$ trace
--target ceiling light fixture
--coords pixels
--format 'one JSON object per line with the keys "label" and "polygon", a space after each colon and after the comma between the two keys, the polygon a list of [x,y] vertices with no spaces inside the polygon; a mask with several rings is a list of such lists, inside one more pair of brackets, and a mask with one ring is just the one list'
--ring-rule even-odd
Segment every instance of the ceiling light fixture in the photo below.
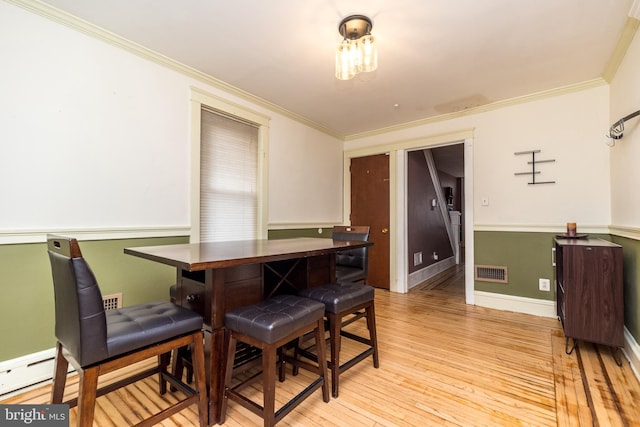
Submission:
{"label": "ceiling light fixture", "polygon": [[377,66],[377,51],[374,38],[371,34],[372,22],[368,17],[361,15],[352,15],[343,19],[338,26],[339,32],[342,36],[343,40],[338,47],[336,55],[336,77],[341,80],[348,80],[352,78],[360,72],[368,72],[376,70]]}

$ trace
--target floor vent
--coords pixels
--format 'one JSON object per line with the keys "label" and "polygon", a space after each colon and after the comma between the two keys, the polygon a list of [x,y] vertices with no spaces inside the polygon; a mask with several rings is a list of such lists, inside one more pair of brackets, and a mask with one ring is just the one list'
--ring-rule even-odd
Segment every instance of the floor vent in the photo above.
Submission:
{"label": "floor vent", "polygon": [[482,281],[500,283],[508,283],[508,271],[506,266],[498,266],[476,265],[475,268],[475,280]]}
{"label": "floor vent", "polygon": [[110,310],[120,308],[122,307],[122,293],[119,293],[115,294],[107,295],[103,296],[103,301],[104,309],[106,310]]}

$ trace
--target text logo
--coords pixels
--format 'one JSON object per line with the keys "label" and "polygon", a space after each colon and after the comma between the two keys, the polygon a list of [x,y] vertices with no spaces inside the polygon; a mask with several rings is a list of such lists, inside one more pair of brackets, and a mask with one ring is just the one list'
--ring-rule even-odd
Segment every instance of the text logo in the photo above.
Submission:
{"label": "text logo", "polygon": [[56,427],[68,427],[69,423],[69,406],[65,404],[37,405],[4,405],[0,404],[0,427],[21,426]]}

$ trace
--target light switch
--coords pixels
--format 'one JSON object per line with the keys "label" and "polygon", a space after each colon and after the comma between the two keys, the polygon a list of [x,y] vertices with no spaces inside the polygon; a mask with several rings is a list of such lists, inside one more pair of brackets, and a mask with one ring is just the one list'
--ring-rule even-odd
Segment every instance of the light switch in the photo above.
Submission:
{"label": "light switch", "polygon": [[487,196],[483,196],[482,199],[481,204],[482,202],[482,206],[488,206],[489,204],[489,200]]}

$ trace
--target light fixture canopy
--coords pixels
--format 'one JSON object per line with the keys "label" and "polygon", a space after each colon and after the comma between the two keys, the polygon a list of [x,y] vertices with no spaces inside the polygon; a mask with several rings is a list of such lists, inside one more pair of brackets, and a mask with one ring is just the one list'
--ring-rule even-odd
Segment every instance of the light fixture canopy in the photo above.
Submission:
{"label": "light fixture canopy", "polygon": [[341,80],[347,80],[352,78],[360,72],[367,72],[374,71],[377,67],[377,50],[374,37],[371,34],[372,22],[368,17],[361,15],[352,15],[343,19],[339,24],[338,29],[343,39],[337,49],[336,56],[336,77]]}

